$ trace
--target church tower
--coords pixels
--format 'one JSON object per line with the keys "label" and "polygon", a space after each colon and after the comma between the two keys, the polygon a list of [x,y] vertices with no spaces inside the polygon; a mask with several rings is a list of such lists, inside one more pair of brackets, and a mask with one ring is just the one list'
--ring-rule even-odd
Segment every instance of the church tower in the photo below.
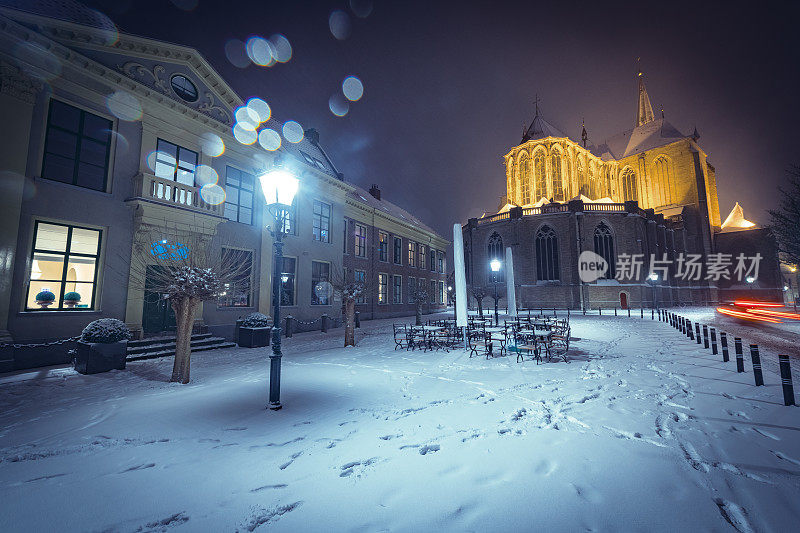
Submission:
{"label": "church tower", "polygon": [[635,127],[638,127],[653,121],[654,119],[654,114],[644,81],[644,75],[640,68],[638,74],[638,103]]}

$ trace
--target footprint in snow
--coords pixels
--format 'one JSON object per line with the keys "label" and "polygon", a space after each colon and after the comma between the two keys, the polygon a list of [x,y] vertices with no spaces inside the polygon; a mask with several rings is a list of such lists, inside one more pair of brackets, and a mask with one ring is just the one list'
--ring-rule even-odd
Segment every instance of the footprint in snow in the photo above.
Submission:
{"label": "footprint in snow", "polygon": [[134,466],[131,467],[126,469],[119,473],[123,473],[135,471],[152,468],[155,467],[155,463],[145,463],[147,464],[142,464]]}
{"label": "footprint in snow", "polygon": [[362,473],[365,468],[373,464],[377,461],[377,458],[372,458],[367,460],[350,462],[345,464],[340,467],[342,471],[339,475],[342,477],[348,477],[352,475],[355,471],[356,467],[360,467],[359,469]]}
{"label": "footprint in snow", "polygon": [[750,417],[745,413],[741,411],[726,410],[726,413],[730,416],[734,416],[746,419],[746,420],[750,420]]}
{"label": "footprint in snow", "polygon": [[774,450],[770,450],[774,455],[780,459],[788,462],[797,466],[800,466],[800,460],[795,459],[790,457],[779,451]]}
{"label": "footprint in snow", "polygon": [[744,508],[732,502],[716,497],[715,502],[723,518],[740,533],[750,533],[754,531],[747,519],[747,514]]}
{"label": "footprint in snow", "polygon": [[782,439],[781,438],[767,431],[754,427],[750,428],[756,433],[764,437],[769,438],[776,441],[780,441]]}
{"label": "footprint in snow", "polygon": [[285,488],[289,485],[285,484],[276,484],[272,485],[266,485],[252,489],[249,491],[252,493],[256,493],[264,490],[271,489],[280,489]]}
{"label": "footprint in snow", "polygon": [[602,495],[598,491],[591,487],[586,487],[573,484],[573,488],[575,489],[577,495],[582,499],[590,503],[596,504],[601,503],[603,499]]}
{"label": "footprint in snow", "polygon": [[425,454],[436,452],[440,450],[440,445],[436,444],[432,444],[430,445],[426,445],[422,446],[419,450],[419,454],[422,455],[427,455]]}

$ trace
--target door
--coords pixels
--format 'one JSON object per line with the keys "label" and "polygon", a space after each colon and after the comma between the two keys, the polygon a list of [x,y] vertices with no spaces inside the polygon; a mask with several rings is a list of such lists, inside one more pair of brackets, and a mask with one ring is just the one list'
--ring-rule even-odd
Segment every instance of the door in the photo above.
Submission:
{"label": "door", "polygon": [[628,308],[628,297],[627,293],[623,292],[621,292],[619,296],[620,296],[620,306],[623,310]]}
{"label": "door", "polygon": [[165,299],[163,294],[156,291],[154,287],[156,283],[155,281],[156,269],[163,268],[156,266],[147,266],[145,282],[142,322],[143,333],[146,335],[152,335],[164,332],[173,332],[176,328],[176,323],[175,316],[170,304],[169,300]]}

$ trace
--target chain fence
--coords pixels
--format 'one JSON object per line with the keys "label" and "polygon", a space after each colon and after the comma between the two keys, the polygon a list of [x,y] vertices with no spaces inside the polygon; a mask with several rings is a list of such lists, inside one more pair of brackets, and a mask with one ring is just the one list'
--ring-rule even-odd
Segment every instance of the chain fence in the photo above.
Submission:
{"label": "chain fence", "polygon": [[36,343],[0,343],[0,348],[5,348],[12,347],[13,349],[30,348],[36,348],[60,345],[79,340],[82,337],[79,335],[77,336],[48,342]]}

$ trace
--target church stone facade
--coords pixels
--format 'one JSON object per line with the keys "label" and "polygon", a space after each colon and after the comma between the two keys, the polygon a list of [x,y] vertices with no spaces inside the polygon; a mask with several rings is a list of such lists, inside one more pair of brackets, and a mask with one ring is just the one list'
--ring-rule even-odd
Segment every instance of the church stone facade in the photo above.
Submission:
{"label": "church stone facade", "polygon": [[[676,261],[681,255],[700,254],[704,261],[717,250],[714,237],[722,231],[715,170],[698,142],[699,134],[684,135],[661,116],[654,115],[641,71],[638,76],[638,100],[634,127],[597,145],[590,143],[584,127],[580,141],[573,140],[543,118],[537,106],[535,117],[523,134],[522,141],[504,156],[507,193],[499,213],[470,220],[463,227],[468,285],[487,288],[490,295],[496,279],[489,269],[489,261],[495,257],[503,260],[505,247],[513,249],[516,292],[519,307],[572,308],[646,307],[712,303],[721,300],[720,288],[715,280],[707,280],[705,268],[700,279],[683,279],[676,275]],[[605,258],[610,266],[607,275],[587,284],[579,279],[578,256],[587,249]],[[645,259],[639,273],[631,279],[615,279],[620,257],[636,255]],[[651,256],[670,263],[669,275],[648,279]],[[774,252],[761,266],[773,270]],[[759,287],[772,293],[775,287]]]}

